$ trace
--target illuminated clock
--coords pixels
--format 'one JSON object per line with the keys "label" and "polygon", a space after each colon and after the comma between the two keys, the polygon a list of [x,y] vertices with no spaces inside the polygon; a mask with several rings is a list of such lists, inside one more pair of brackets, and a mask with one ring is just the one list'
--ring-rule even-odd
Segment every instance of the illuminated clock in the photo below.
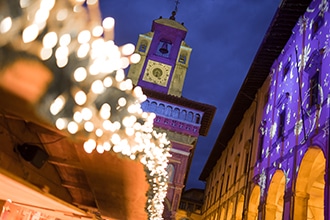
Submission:
{"label": "illuminated clock", "polygon": [[149,60],[143,77],[143,80],[149,82],[166,87],[168,82],[169,76],[170,76],[171,66],[166,64],[160,63],[155,61]]}

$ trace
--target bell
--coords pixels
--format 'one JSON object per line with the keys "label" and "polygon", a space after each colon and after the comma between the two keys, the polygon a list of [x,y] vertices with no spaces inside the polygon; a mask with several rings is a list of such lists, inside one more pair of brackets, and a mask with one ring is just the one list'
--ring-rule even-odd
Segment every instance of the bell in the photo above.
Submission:
{"label": "bell", "polygon": [[163,54],[167,54],[169,52],[168,49],[168,43],[164,42],[163,41],[162,47],[158,50]]}

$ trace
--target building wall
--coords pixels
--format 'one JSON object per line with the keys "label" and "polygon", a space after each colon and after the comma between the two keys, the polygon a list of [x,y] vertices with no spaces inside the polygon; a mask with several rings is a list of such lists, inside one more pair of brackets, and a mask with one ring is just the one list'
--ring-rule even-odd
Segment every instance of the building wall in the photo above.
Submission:
{"label": "building wall", "polygon": [[250,186],[252,183],[253,166],[256,160],[258,148],[256,143],[258,139],[256,132],[261,119],[263,106],[265,105],[268,90],[269,80],[266,80],[262,88],[260,88],[256,96],[257,97],[247,97],[254,100],[249,108],[245,113],[242,121],[236,129],[234,134],[225,148],[212,171],[207,179],[206,184],[204,205],[202,210],[203,214],[203,219],[242,219],[245,199],[250,191]]}
{"label": "building wall", "polygon": [[[329,219],[329,176],[328,172],[329,164],[328,158],[329,152],[329,117],[330,113],[329,76],[330,57],[329,59],[330,25],[329,1],[316,0],[311,2],[304,15],[299,18],[290,38],[277,59],[273,63],[269,76],[269,85],[266,81],[257,94],[256,100],[246,112],[243,119],[208,177],[203,212],[203,219],[325,219]],[[250,166],[252,173],[245,172],[243,166],[245,149],[250,149]],[[257,104],[257,119],[253,130],[249,126],[249,119],[254,111],[254,104]],[[238,175],[236,175],[236,161],[238,161]],[[241,181],[240,177],[248,179]]]}

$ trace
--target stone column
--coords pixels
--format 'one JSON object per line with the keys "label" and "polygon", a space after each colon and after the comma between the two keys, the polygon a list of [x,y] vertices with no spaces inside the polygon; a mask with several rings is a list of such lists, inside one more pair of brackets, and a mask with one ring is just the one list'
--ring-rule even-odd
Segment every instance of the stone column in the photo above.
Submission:
{"label": "stone column", "polygon": [[309,194],[308,194],[304,192],[296,192],[294,198],[294,208],[293,212],[294,220],[302,220],[307,219],[308,211],[308,206]]}
{"label": "stone column", "polygon": [[247,220],[256,220],[257,218],[257,214],[259,213],[249,212],[248,212],[247,216]]}
{"label": "stone column", "polygon": [[274,220],[276,219],[276,216],[277,206],[273,204],[266,204],[266,208],[265,219]]}

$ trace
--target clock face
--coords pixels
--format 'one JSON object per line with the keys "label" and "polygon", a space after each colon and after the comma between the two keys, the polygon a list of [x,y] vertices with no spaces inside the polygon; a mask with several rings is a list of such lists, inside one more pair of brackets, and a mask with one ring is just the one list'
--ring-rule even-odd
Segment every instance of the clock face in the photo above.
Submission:
{"label": "clock face", "polygon": [[166,87],[167,85],[171,69],[171,66],[166,64],[160,63],[155,61],[149,60],[147,64],[146,70],[143,77],[143,80],[149,82]]}

